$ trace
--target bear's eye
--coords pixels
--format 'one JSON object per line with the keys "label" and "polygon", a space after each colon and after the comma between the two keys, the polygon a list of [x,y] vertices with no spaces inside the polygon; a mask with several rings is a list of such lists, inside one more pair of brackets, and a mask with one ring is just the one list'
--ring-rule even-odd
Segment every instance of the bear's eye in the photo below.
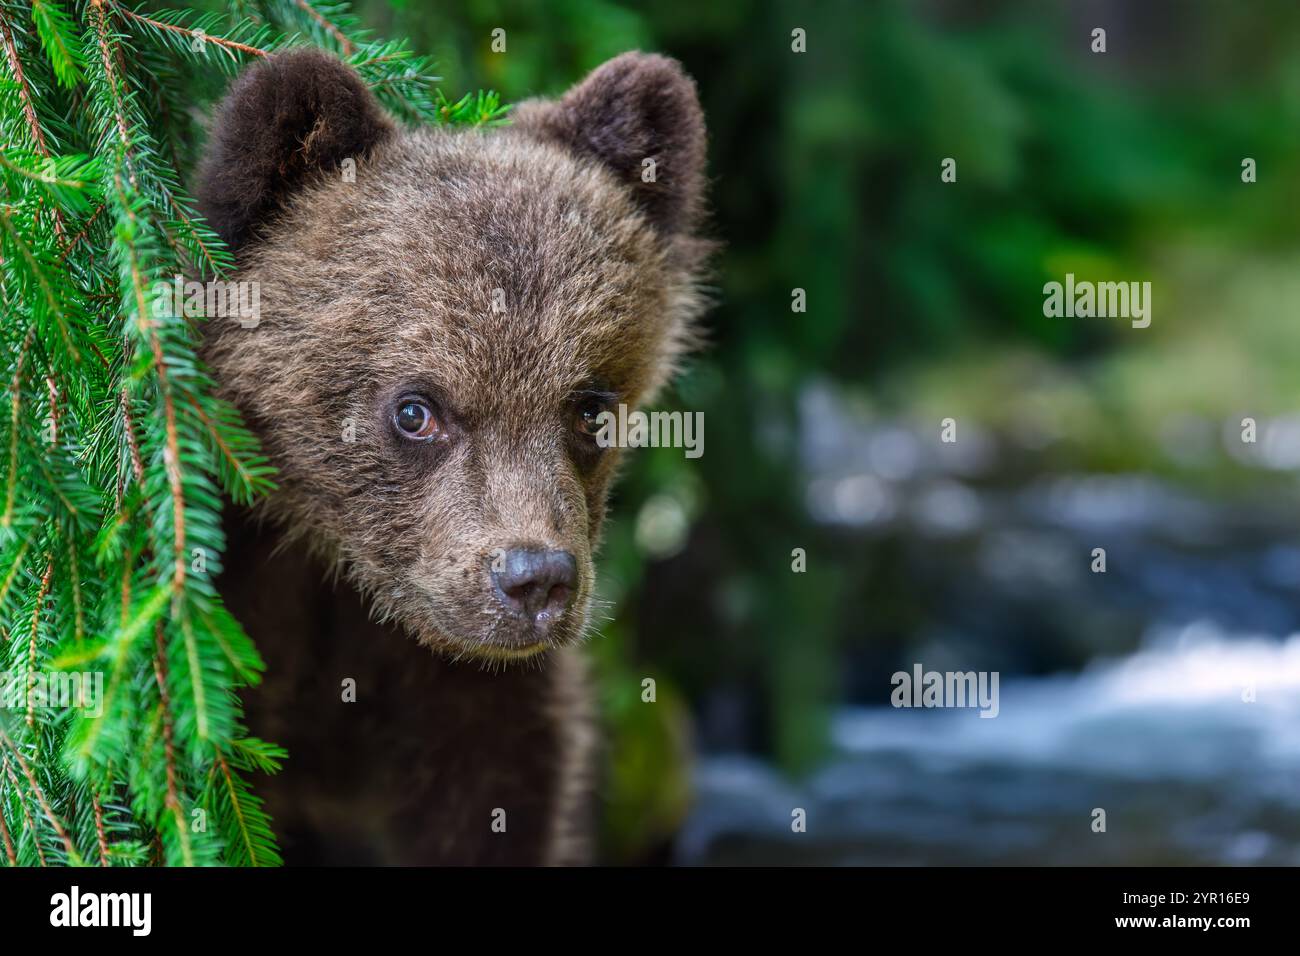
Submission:
{"label": "bear's eye", "polygon": [[421,399],[408,397],[399,402],[393,417],[394,425],[403,436],[415,440],[427,440],[436,436],[440,430],[439,421],[428,404]]}
{"label": "bear's eye", "polygon": [[595,400],[589,400],[578,407],[575,423],[576,430],[583,435],[594,437],[598,434],[603,426],[603,422],[599,419],[600,413],[606,410],[603,403]]}

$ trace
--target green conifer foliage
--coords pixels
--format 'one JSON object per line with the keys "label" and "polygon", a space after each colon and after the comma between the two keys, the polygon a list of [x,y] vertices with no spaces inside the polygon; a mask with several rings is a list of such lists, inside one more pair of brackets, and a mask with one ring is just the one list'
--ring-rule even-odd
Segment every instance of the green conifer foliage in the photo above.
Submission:
{"label": "green conifer foliage", "polygon": [[246,778],[251,772],[275,772],[285,755],[278,746],[247,735],[237,691],[259,680],[262,661],[238,622],[225,610],[214,585],[224,546],[220,518],[224,498],[247,504],[273,489],[274,472],[233,408],[213,395],[213,382],[196,357],[198,319],[157,313],[154,289],[175,276],[220,278],[232,272],[232,257],[198,215],[188,192],[207,108],[241,66],[288,46],[317,45],[352,64],[393,114],[406,122],[478,124],[501,123],[505,111],[490,92],[449,101],[436,89],[428,61],[362,30],[343,4],[303,0],[232,0],[227,11],[158,10],[111,0],[0,0],[0,375],[5,385],[0,410],[0,863],[11,865],[274,865],[280,862],[272,825]]}

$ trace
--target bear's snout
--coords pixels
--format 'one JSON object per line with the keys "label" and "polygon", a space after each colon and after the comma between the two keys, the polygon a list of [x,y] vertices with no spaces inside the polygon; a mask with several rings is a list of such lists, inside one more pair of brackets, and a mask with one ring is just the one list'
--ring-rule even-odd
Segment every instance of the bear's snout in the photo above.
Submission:
{"label": "bear's snout", "polygon": [[545,635],[568,608],[576,590],[578,579],[577,563],[572,553],[564,550],[516,548],[505,551],[500,561],[489,570],[493,589],[498,600],[507,611],[527,621],[539,635]]}

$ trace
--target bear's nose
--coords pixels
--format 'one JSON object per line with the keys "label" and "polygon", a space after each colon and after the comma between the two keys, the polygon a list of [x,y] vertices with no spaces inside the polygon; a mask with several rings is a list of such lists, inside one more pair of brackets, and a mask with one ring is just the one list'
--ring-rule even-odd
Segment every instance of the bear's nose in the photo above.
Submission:
{"label": "bear's nose", "polygon": [[491,576],[498,599],[508,610],[525,616],[542,630],[547,629],[567,608],[577,583],[577,567],[575,558],[570,552],[562,550],[512,549],[501,555],[491,571]]}

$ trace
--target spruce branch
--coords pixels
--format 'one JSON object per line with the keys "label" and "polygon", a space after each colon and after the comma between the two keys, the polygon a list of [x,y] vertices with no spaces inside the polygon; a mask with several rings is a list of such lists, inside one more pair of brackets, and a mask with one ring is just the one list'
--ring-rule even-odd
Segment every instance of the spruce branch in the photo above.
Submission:
{"label": "spruce branch", "polygon": [[[431,63],[399,43],[374,39],[342,3],[313,0],[234,0],[225,13],[154,9],[121,0],[0,0],[0,312],[0,383],[7,391],[0,412],[0,677],[20,680],[25,694],[19,707],[0,701],[0,855],[8,865],[278,865],[281,861],[270,818],[249,783],[252,773],[274,773],[287,756],[281,748],[248,735],[237,692],[260,681],[265,664],[245,631],[224,606],[212,578],[221,570],[223,498],[248,506],[274,489],[274,470],[235,408],[221,398],[197,355],[201,331],[193,321],[155,309],[157,289],[177,277],[207,279],[233,273],[234,258],[200,216],[187,188],[205,132],[198,117],[242,66],[304,41],[332,50],[351,63],[387,107],[409,122],[479,124],[499,122],[505,111],[490,92],[449,100],[437,89]],[[97,713],[89,713],[84,685],[70,707],[55,707],[30,692],[47,675],[98,677]],[[191,821],[198,809],[212,822],[205,831]],[[189,562],[193,553],[204,555],[206,571]]]}
{"label": "spruce branch", "polygon": [[14,39],[9,24],[7,14],[0,10],[0,39],[3,43],[8,65],[13,75],[22,103],[24,116],[31,134],[32,141],[41,154],[45,156],[50,155],[40,123],[37,117],[31,91],[14,43]]}
{"label": "spruce branch", "polygon": [[48,821],[66,850],[69,861],[78,861],[78,856],[63,823],[52,808],[49,801],[36,778],[30,763],[24,759],[21,751],[0,726],[0,746],[4,747],[14,759],[22,771],[30,790]]}
{"label": "spruce branch", "polygon": [[[218,36],[208,31],[206,27],[220,22],[220,16],[212,14],[197,18],[191,26],[183,26],[182,22],[191,15],[184,11],[164,11],[151,18],[128,8],[116,0],[110,0],[114,8],[123,16],[159,33],[172,35],[162,42],[181,36],[182,51],[194,51],[193,44],[197,41],[200,45],[212,43],[224,50],[260,57],[270,56],[271,51],[250,43],[240,42],[229,36]],[[235,31],[241,34],[253,29],[257,33],[265,32],[263,28],[255,28],[250,21],[243,21],[235,26]]]}
{"label": "spruce branch", "polygon": [[335,39],[343,53],[350,56],[355,50],[355,45],[342,31],[339,27],[328,19],[306,0],[294,0],[297,6],[302,10],[317,24]]}
{"label": "spruce branch", "polygon": [[[16,853],[12,839],[7,825],[5,821],[5,814],[0,812],[0,842],[3,842],[7,861],[9,866],[14,867],[18,866],[18,862]],[[4,757],[6,762],[0,772],[0,777],[4,777],[4,771],[7,770],[7,757]]]}
{"label": "spruce branch", "polygon": [[95,821],[95,827],[100,863],[102,867],[110,866],[109,857],[109,847],[104,825],[103,809],[98,795],[92,793],[92,804]]}

